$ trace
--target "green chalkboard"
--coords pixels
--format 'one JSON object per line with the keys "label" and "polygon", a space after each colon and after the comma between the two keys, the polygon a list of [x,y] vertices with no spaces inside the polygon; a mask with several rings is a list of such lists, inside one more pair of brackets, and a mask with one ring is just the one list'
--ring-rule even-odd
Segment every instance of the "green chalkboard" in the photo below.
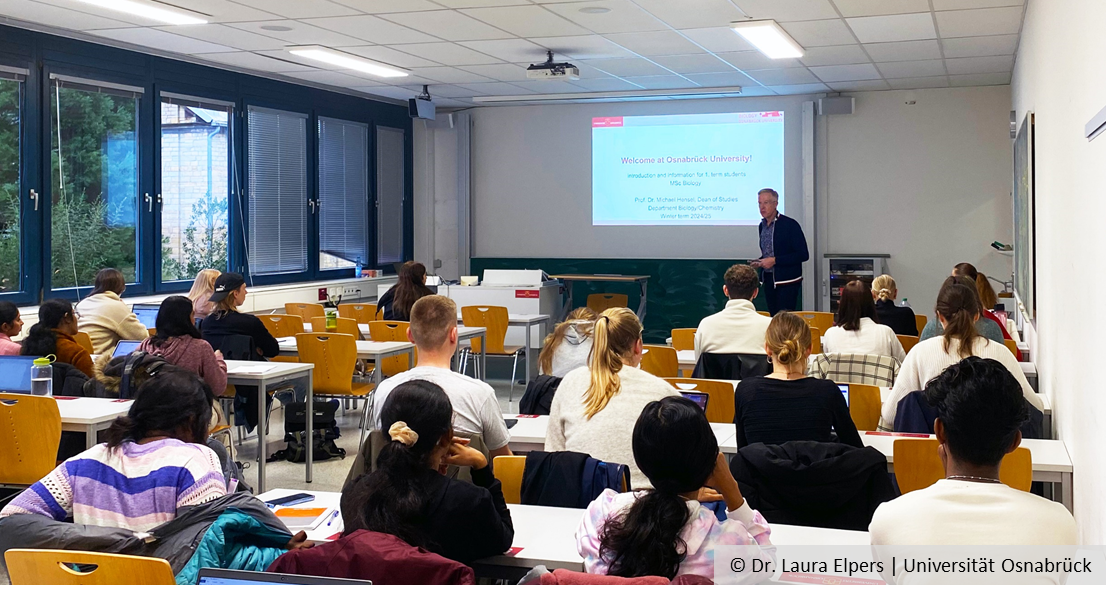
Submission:
{"label": "green chalkboard", "polygon": [[[548,259],[526,258],[472,258],[471,263],[471,274],[482,276],[484,269],[541,269],[551,275],[576,273],[593,274],[649,275],[647,291],[647,310],[645,322],[645,340],[649,343],[662,343],[671,333],[672,328],[696,328],[701,319],[722,309],[726,299],[722,291],[724,273],[731,265],[748,261],[730,260],[620,259]],[[629,308],[636,310],[641,299],[637,284],[613,282],[575,282],[573,307],[584,306],[590,293],[627,293],[629,297]],[[758,310],[767,310],[761,294],[755,301]]]}

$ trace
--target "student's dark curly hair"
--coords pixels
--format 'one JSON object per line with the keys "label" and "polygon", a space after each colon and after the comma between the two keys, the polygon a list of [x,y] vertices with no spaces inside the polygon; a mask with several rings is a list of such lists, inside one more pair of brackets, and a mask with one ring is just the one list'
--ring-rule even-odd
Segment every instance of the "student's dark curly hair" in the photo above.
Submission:
{"label": "student's dark curly hair", "polygon": [[21,355],[32,356],[41,356],[56,354],[56,335],[53,331],[64,321],[74,314],[73,307],[68,301],[61,299],[52,299],[43,302],[39,307],[38,322],[31,327],[26,338],[22,340]]}

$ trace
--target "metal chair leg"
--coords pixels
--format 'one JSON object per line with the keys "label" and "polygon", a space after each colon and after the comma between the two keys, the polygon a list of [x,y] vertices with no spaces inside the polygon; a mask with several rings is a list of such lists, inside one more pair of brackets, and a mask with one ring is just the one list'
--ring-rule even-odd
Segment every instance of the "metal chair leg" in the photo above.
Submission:
{"label": "metal chair leg", "polygon": [[509,393],[509,403],[513,402],[513,390],[515,383],[517,371],[517,363],[519,356],[517,351],[513,357],[513,361],[512,374]]}
{"label": "metal chair leg", "polygon": [[367,400],[362,413],[358,449],[360,449],[368,429],[368,418],[370,405]]}

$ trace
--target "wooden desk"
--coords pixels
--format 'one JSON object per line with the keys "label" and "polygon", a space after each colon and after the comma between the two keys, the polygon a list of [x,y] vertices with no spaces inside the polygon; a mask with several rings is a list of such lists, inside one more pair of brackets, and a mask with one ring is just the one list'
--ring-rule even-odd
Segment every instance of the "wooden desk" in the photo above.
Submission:
{"label": "wooden desk", "polygon": [[[519,421],[510,429],[511,438],[509,446],[513,452],[543,451],[545,446],[546,433],[550,416],[544,415],[534,416],[503,413],[504,419],[510,419]],[[736,453],[736,426],[731,423],[711,423],[711,427],[714,432],[721,451],[725,454],[730,455]]]}
{"label": "wooden desk", "polygon": [[600,274],[595,275],[585,274],[550,275],[551,279],[561,280],[565,286],[567,304],[564,308],[564,319],[570,314],[573,304],[573,284],[578,281],[585,282],[615,282],[638,283],[640,287],[640,301],[637,313],[639,319],[643,324],[646,313],[647,291],[647,283],[650,276],[646,275],[618,275],[612,274],[608,275]]}
{"label": "wooden desk", "polygon": [[126,400],[85,397],[73,397],[55,396],[58,407],[63,431],[78,432],[85,432],[86,440],[85,448],[88,449],[96,445],[98,431],[107,429],[115,419],[127,413],[133,404],[133,400]]}

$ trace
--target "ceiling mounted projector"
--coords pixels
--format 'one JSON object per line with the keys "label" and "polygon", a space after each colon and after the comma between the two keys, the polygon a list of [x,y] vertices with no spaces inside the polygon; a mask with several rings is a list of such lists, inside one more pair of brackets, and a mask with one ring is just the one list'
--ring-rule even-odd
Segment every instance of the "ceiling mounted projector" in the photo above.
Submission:
{"label": "ceiling mounted projector", "polygon": [[527,79],[556,79],[579,80],[579,69],[571,63],[553,63],[553,51],[547,51],[547,61],[540,64],[531,64],[527,69]]}

